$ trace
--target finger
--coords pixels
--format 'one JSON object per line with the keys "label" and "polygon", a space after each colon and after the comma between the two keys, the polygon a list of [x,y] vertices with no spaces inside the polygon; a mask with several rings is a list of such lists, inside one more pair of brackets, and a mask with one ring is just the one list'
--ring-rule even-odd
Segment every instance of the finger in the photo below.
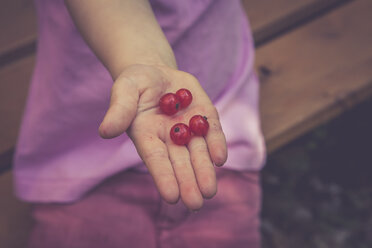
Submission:
{"label": "finger", "polygon": [[131,123],[137,112],[137,105],[139,97],[138,90],[136,84],[129,79],[124,77],[117,80],[114,84],[111,90],[110,106],[99,128],[99,133],[101,137],[106,138],[112,138],[120,135],[125,132]]}
{"label": "finger", "polygon": [[217,116],[217,118],[213,116],[209,118],[208,117],[209,128],[208,132],[205,138],[211,158],[213,162],[216,166],[221,166],[226,162],[227,158],[227,149],[225,136],[222,129],[222,128]]}
{"label": "finger", "polygon": [[156,186],[160,194],[165,201],[171,204],[176,203],[179,198],[179,190],[178,185],[171,163],[169,159],[168,152],[166,145],[159,139],[155,136],[150,134],[142,134],[136,137],[132,137],[138,153],[142,159],[145,163],[148,169],[154,180]]}
{"label": "finger", "polygon": [[210,199],[216,194],[217,190],[216,175],[215,170],[212,163],[206,143],[203,137],[199,137],[195,136],[189,141],[188,148],[190,153],[192,165],[194,170],[199,188],[204,198]]}
{"label": "finger", "polygon": [[191,164],[189,152],[185,146],[174,145],[171,141],[167,145],[170,159],[176,176],[180,191],[181,198],[186,207],[192,210],[196,210],[201,208],[203,204],[203,199],[196,181],[195,175]]}

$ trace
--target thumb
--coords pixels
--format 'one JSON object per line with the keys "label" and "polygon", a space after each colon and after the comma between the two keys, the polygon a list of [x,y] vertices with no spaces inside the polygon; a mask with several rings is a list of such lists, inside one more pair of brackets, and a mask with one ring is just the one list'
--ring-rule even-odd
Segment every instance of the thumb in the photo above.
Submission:
{"label": "thumb", "polygon": [[99,133],[102,138],[113,138],[118,136],[125,132],[129,126],[136,115],[139,96],[139,92],[136,83],[129,78],[125,77],[119,77],[115,82],[112,87],[111,92],[110,105],[101,124],[99,128]]}

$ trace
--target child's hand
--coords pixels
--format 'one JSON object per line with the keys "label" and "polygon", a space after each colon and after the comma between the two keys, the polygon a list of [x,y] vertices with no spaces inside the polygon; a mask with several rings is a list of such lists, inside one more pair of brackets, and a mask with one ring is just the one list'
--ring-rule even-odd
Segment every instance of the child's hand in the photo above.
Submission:
{"label": "child's hand", "polygon": [[[210,198],[214,196],[217,190],[216,178],[213,163],[218,166],[223,165],[227,158],[227,150],[224,135],[218,117],[217,111],[197,80],[189,74],[164,66],[133,65],[126,68],[120,75],[112,87],[110,106],[99,129],[100,135],[105,138],[113,138],[126,131],[134,143],[139,154],[148,168],[163,199],[169,203],[176,203],[181,194],[182,201],[189,209],[194,210],[201,208],[204,198]],[[207,116],[210,128],[206,137],[193,136],[188,146],[179,146],[174,144],[169,135],[171,127],[176,123],[181,122],[188,125],[190,118],[198,114]],[[193,95],[193,100],[190,106],[181,110],[173,116],[168,116],[162,113],[158,106],[158,102],[162,95],[169,92],[175,93],[179,88],[185,88],[191,91]]]}

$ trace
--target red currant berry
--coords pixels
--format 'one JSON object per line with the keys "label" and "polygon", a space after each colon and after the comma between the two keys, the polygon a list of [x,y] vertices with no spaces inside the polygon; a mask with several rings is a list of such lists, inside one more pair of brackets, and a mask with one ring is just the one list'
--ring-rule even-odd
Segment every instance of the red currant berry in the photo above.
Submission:
{"label": "red currant berry", "polygon": [[160,98],[159,102],[159,106],[162,112],[166,114],[167,115],[172,115],[178,112],[178,111],[180,107],[180,102],[176,94],[171,93],[167,93]]}
{"label": "red currant berry", "polygon": [[180,100],[181,108],[185,108],[191,104],[192,100],[192,95],[190,91],[186,89],[182,88],[177,91],[176,94]]}
{"label": "red currant berry", "polygon": [[172,127],[170,132],[170,136],[173,142],[178,145],[187,145],[191,138],[191,132],[189,128],[186,124],[181,123],[177,123]]}
{"label": "red currant berry", "polygon": [[209,124],[207,120],[207,117],[199,115],[195,115],[190,119],[189,124],[190,130],[197,136],[205,136],[207,133],[209,128]]}

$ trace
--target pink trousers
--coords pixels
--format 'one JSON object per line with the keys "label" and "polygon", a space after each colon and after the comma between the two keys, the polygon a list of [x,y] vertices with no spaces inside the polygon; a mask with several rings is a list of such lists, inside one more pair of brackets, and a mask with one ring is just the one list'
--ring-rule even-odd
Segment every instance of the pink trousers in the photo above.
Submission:
{"label": "pink trousers", "polygon": [[178,248],[189,247],[196,248],[203,247],[260,248],[259,219],[261,196],[259,181],[259,172],[239,172],[218,168],[217,172],[218,184],[218,193],[212,200],[205,200],[203,208],[195,214],[185,208],[180,200],[176,205],[170,205],[162,201],[149,174],[130,170],[117,175],[109,179],[93,190],[79,201],[72,204],[35,204],[33,212],[35,223],[29,242],[29,248],[121,248],[125,247],[136,248]]}

